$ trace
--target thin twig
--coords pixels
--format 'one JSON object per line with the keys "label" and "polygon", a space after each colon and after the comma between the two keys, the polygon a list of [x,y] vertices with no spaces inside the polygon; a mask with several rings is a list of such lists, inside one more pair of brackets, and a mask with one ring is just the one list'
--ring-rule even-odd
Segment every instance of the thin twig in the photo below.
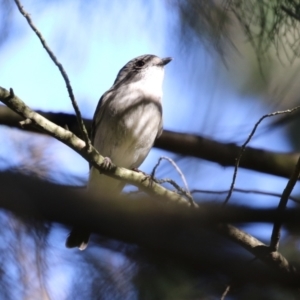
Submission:
{"label": "thin twig", "polygon": [[171,163],[175,169],[179,174],[184,184],[185,188],[185,190],[183,189],[174,181],[170,179],[163,179],[162,181],[158,180],[159,183],[167,182],[171,184],[179,191],[188,198],[188,199],[193,206],[196,206],[196,203],[195,203],[191,194],[186,180],[184,175],[180,169],[174,161],[170,158],[162,156],[163,157],[160,157],[157,163],[153,169],[151,175],[152,178],[154,178],[156,170],[160,164],[160,162],[164,159]]}
{"label": "thin twig", "polygon": [[[234,188],[232,192],[247,193],[245,194],[249,193],[258,194],[266,196],[271,196],[280,198],[282,195],[282,194],[271,192],[262,191],[258,190],[251,190],[238,188]],[[228,188],[227,190],[216,191],[214,190],[205,190],[195,189],[191,191],[191,194],[197,193],[216,194],[224,194],[229,192]],[[289,199],[299,204],[300,204],[300,200],[298,198],[291,196],[289,196]]]}
{"label": "thin twig", "polygon": [[158,184],[168,183],[174,186],[174,187],[177,191],[178,192],[179,192],[185,195],[186,193],[186,191],[182,188],[173,180],[168,178],[163,178],[165,179],[155,179],[155,182],[160,183]]}
{"label": "thin twig", "polygon": [[189,195],[186,190],[179,186],[174,180],[167,178],[163,179],[159,179],[161,180],[155,179],[154,180],[155,182],[160,184],[167,183],[168,183],[174,186],[177,191],[180,194],[186,197],[187,197],[190,202],[194,207],[198,207],[198,204],[192,200],[194,199],[192,198],[190,198]]}
{"label": "thin twig", "polygon": [[74,109],[76,114],[77,119],[82,136],[86,144],[87,151],[89,152],[91,148],[91,142],[90,142],[86,128],[82,119],[81,113],[80,111],[73,92],[70,81],[67,74],[62,65],[58,60],[50,48],[47,44],[41,33],[39,31],[35,26],[32,21],[29,14],[25,11],[19,0],[15,0],[15,2],[21,14],[24,16],[32,30],[35,32],[44,48],[54,63],[58,68],[65,82],[68,92],[70,98]]}
{"label": "thin twig", "polygon": [[[285,188],[283,192],[277,209],[279,217],[283,213],[285,209],[290,195],[299,177],[300,173],[300,155],[297,163],[294,169],[294,171]],[[271,251],[278,251],[280,236],[280,230],[282,226],[282,222],[278,217],[274,223],[270,244]]]}
{"label": "thin twig", "polygon": [[231,286],[229,285],[227,285],[226,288],[221,297],[221,300],[225,300],[225,299],[229,292],[231,288]]}
{"label": "thin twig", "polygon": [[165,157],[161,157],[161,158],[166,160],[170,162],[174,167],[179,174],[184,184],[186,191],[190,194],[189,188],[187,182],[187,181],[183,173],[175,162],[171,158]]}
{"label": "thin twig", "polygon": [[237,175],[240,161],[248,143],[249,143],[256,131],[259,125],[265,118],[272,117],[277,115],[284,114],[292,113],[300,108],[300,106],[298,106],[291,109],[286,110],[282,111],[278,111],[262,116],[256,124],[245,142],[241,147],[240,150],[238,157],[237,156],[232,180],[230,188],[227,196],[223,204],[224,205],[226,205],[230,199],[234,188]]}

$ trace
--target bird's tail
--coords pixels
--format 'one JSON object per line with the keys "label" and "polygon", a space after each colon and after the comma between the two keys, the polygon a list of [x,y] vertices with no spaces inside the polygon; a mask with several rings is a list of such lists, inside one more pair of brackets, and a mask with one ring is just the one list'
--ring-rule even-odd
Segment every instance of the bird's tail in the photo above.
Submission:
{"label": "bird's tail", "polygon": [[[100,174],[98,170],[97,170],[92,167],[90,172],[90,176],[88,186],[88,193],[100,197],[115,197],[117,194],[118,196],[126,183],[120,181],[116,179],[111,178],[103,174]],[[65,244],[67,248],[71,248],[78,247],[80,251],[86,249],[89,240],[90,234],[89,230],[76,227],[73,228],[68,237]]]}

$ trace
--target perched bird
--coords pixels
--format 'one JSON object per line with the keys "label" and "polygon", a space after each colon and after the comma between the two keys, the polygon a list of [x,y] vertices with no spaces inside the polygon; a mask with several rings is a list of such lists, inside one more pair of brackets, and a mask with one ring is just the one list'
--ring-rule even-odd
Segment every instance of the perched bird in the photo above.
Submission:
{"label": "perched bird", "polygon": [[[94,115],[91,134],[91,140],[94,147],[98,150],[100,154],[106,157],[104,164],[109,165],[110,160],[117,166],[132,169],[138,168],[147,156],[156,138],[160,136],[163,124],[162,115],[162,86],[164,75],[164,66],[171,61],[170,57],[164,58],[160,58],[154,55],[142,55],[131,60],[120,70],[113,85],[100,99]],[[118,195],[124,187],[125,183],[102,174],[91,166],[88,186],[88,190],[103,196],[108,195]],[[66,242],[67,248],[77,247],[81,250],[85,249],[87,245],[90,233],[85,230],[74,228],[71,232]]]}

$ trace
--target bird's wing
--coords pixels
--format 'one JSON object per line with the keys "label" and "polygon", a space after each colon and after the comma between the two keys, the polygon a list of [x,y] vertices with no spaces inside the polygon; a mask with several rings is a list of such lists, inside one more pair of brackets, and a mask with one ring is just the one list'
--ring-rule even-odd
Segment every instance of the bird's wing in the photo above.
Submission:
{"label": "bird's wing", "polygon": [[158,132],[156,138],[157,139],[160,137],[163,131],[163,119],[162,117],[158,128]]}
{"label": "bird's wing", "polygon": [[113,89],[109,89],[108,91],[103,94],[99,101],[93,117],[91,132],[91,141],[94,146],[94,142],[95,134],[97,128],[101,122],[102,119],[105,111],[105,109],[108,103],[108,101],[107,101]]}

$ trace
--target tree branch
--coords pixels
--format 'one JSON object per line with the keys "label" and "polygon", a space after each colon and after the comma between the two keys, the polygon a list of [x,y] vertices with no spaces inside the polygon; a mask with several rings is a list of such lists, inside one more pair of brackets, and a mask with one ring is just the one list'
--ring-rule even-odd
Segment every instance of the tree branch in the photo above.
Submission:
{"label": "tree branch", "polygon": [[[298,161],[294,169],[294,171],[285,188],[283,192],[277,209],[279,215],[283,215],[282,214],[286,208],[288,201],[290,195],[296,183],[299,178],[300,170],[300,155]],[[280,235],[280,231],[282,226],[282,221],[280,220],[276,220],[274,224],[272,233],[271,238],[270,247],[272,251],[277,251],[279,246]]]}
{"label": "tree branch", "polygon": [[224,205],[226,205],[230,199],[234,188],[237,176],[237,174],[241,159],[246,149],[246,147],[254,135],[258,127],[262,121],[266,118],[284,114],[290,114],[298,110],[299,110],[300,106],[298,106],[291,109],[290,109],[282,111],[278,111],[264,115],[256,122],[251,132],[246,140],[243,144],[240,149],[239,154],[236,159],[235,167],[231,185],[227,196],[223,204]]}
{"label": "tree branch", "polygon": [[151,195],[162,196],[170,201],[182,202],[189,205],[186,199],[182,197],[178,194],[166,189],[152,180],[148,177],[140,173],[128,170],[128,169],[117,167],[116,166],[110,170],[103,169],[101,165],[104,159],[93,146],[88,152],[84,142],[71,132],[60,127],[33,111],[27,106],[19,98],[15,96],[12,89],[8,93],[8,91],[0,87],[0,100],[10,108],[20,115],[26,120],[31,120],[33,126],[40,130],[45,132],[68,146],[79,154],[101,172],[109,176],[120,180],[124,180],[128,183],[133,184]]}
{"label": "tree branch", "polygon": [[27,21],[30,27],[35,33],[39,39],[42,45],[55,65],[57,66],[65,82],[70,99],[76,114],[77,121],[81,132],[81,136],[82,136],[89,152],[91,145],[86,128],[83,121],[77,102],[76,102],[72,87],[68,76],[63,66],[58,60],[56,56],[55,56],[53,52],[47,44],[44,38],[40,32],[33,23],[31,19],[29,14],[25,11],[21,4],[19,0],[15,0],[15,2],[20,12],[24,17]]}

